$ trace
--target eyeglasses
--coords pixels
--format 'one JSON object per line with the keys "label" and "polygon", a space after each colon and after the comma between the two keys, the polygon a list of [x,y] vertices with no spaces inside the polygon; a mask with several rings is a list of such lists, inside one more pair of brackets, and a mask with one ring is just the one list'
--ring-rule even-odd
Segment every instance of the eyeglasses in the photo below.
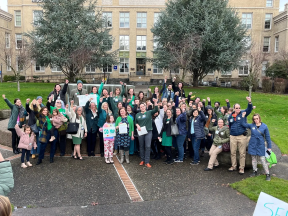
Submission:
{"label": "eyeglasses", "polygon": [[236,109],[240,109],[240,107],[238,108],[234,108]]}
{"label": "eyeglasses", "polygon": [[57,102],[55,103],[62,103],[59,101]]}

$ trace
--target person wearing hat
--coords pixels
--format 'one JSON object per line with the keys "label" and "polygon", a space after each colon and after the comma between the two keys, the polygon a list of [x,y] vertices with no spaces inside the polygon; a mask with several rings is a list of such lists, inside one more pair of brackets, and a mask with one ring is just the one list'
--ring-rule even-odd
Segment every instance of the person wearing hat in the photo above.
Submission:
{"label": "person wearing hat", "polygon": [[40,107],[41,108],[45,106],[42,102],[43,102],[43,100],[42,96],[37,96],[36,100]]}
{"label": "person wearing hat", "polygon": [[70,103],[73,99],[75,105],[79,106],[79,100],[77,96],[80,95],[87,95],[88,93],[86,89],[83,89],[83,82],[80,80],[78,80],[77,83],[77,88],[72,90],[71,89],[70,96]]}
{"label": "person wearing hat", "polygon": [[69,81],[67,80],[66,79],[64,86],[62,90],[60,84],[56,84],[53,91],[48,95],[47,99],[48,101],[51,95],[52,97],[51,106],[55,106],[55,103],[57,99],[63,100],[64,104],[66,104],[65,95],[67,91]]}

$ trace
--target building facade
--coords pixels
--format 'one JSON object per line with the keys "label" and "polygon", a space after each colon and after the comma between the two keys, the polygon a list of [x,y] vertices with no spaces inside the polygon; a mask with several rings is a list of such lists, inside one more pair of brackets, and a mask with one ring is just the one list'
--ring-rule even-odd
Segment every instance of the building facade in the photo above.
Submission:
{"label": "building facade", "polygon": [[[119,49],[119,65],[112,65],[101,69],[90,67],[86,67],[83,73],[90,74],[97,73],[109,73],[110,79],[129,79],[130,81],[147,82],[163,79],[165,75],[169,76],[181,75],[181,70],[165,71],[149,63],[145,63],[144,58],[153,56],[153,50],[156,45],[153,41],[153,35],[150,29],[152,28],[162,10],[165,9],[165,0],[98,0],[98,4],[101,8],[103,12],[103,17],[106,21],[106,26],[111,29],[110,34],[114,41],[113,45],[111,50]],[[274,55],[280,48],[284,48],[288,50],[287,25],[287,6],[285,12],[279,13],[279,0],[259,0],[255,1],[245,0],[230,0],[230,6],[235,8],[243,23],[248,29],[247,42],[252,41],[263,46],[263,52],[267,54],[267,61],[263,61],[263,71],[266,65],[271,60],[269,56]],[[11,34],[15,34],[16,42],[24,32],[30,31],[34,28],[34,24],[41,15],[42,9],[38,4],[39,0],[8,0],[8,13],[11,20],[10,23]],[[203,80],[209,82],[216,81],[225,85],[239,82],[244,77],[248,75],[249,71],[245,58],[240,62],[237,70],[225,72],[225,74],[216,71],[207,75]],[[32,67],[25,72],[27,76],[56,75],[62,74],[59,68],[43,67],[32,62]],[[187,73],[186,82],[190,82],[191,76]],[[4,74],[8,74],[11,72],[3,70]]]}

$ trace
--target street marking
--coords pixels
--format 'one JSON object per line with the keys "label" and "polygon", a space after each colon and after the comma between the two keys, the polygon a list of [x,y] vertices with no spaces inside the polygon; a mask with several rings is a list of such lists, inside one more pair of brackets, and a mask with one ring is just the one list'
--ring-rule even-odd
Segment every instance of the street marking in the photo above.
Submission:
{"label": "street marking", "polygon": [[[115,156],[113,165],[124,187],[129,197],[132,202],[140,202],[144,201],[131,179],[123,165],[121,164],[117,156]],[[116,161],[115,159],[116,157]]]}
{"label": "street marking", "polygon": [[10,161],[21,157],[21,154],[19,154],[6,158],[5,159],[5,160],[9,160]]}
{"label": "street marking", "polygon": [[5,150],[12,151],[14,150],[10,147],[6,146],[0,144],[0,149]]}

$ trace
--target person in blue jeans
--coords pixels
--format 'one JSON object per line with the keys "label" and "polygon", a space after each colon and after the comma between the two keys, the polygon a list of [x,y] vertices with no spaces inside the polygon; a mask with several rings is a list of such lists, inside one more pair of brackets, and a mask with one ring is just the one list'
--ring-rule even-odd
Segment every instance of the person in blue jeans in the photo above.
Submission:
{"label": "person in blue jeans", "polygon": [[194,155],[193,162],[189,164],[194,165],[198,165],[200,161],[199,153],[200,143],[201,145],[201,140],[205,138],[204,126],[205,118],[203,111],[201,111],[201,107],[199,105],[198,110],[193,108],[191,119],[190,117],[189,123],[189,127],[188,129],[189,133],[188,137],[188,141],[192,141],[192,146],[194,153]]}
{"label": "person in blue jeans", "polygon": [[184,156],[184,147],[183,145],[185,141],[187,133],[186,123],[187,119],[186,111],[184,107],[184,105],[182,111],[180,107],[176,108],[176,122],[178,127],[179,133],[176,137],[177,144],[178,150],[178,159],[175,159],[174,162],[183,162]]}

